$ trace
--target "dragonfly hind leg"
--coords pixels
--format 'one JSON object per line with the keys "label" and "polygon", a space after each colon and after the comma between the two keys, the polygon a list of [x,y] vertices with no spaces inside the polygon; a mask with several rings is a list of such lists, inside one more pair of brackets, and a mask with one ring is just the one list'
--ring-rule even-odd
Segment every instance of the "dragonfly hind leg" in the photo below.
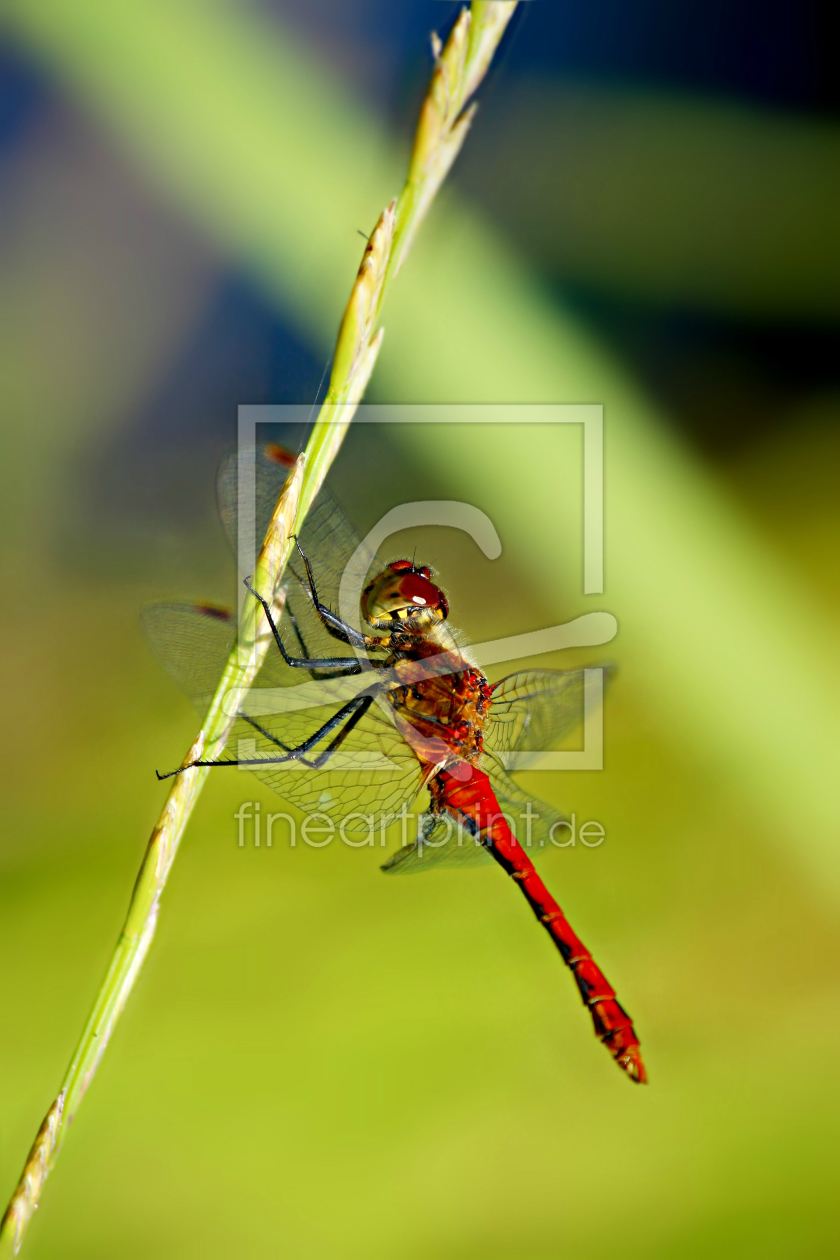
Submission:
{"label": "dragonfly hind leg", "polygon": [[[287,756],[279,760],[297,760],[309,768],[319,769],[338,748],[366,713],[372,702],[373,695],[360,696],[355,697],[334,714],[321,728],[294,749],[286,745],[247,714],[239,714],[245,721],[271,742],[286,752]],[[340,724],[346,718],[348,719],[327,747],[312,760],[307,760],[303,755]],[[274,764],[270,759],[266,764]]]}
{"label": "dragonfly hind leg", "polygon": [[[161,773],[156,770],[156,775],[159,781],[178,775],[191,768],[230,766],[254,767],[278,765],[296,760],[308,768],[319,769],[340,746],[367,711],[373,700],[372,694],[353,698],[316,731],[299,745],[294,747],[285,745],[252,718],[244,714],[238,715],[266,738],[282,750],[284,755],[276,757],[230,758],[211,760],[197,760],[170,772]],[[305,754],[327,735],[343,722],[346,722],[327,747],[312,760],[306,759]]]}

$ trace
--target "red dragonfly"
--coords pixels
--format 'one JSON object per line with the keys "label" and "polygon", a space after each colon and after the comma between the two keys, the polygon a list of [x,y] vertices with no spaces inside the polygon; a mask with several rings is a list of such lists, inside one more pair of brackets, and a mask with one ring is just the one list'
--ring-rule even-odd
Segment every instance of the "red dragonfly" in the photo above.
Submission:
{"label": "red dragonfly", "polygon": [[[390,874],[493,861],[511,876],[571,970],[598,1037],[631,1080],[641,1083],[648,1080],[632,1020],[536,870],[527,850],[542,850],[562,816],[549,805],[528,798],[504,769],[507,753],[547,749],[580,723],[584,706],[584,671],[525,670],[490,684],[448,624],[448,604],[429,567],[403,558],[383,564],[365,553],[358,571],[374,575],[363,587],[358,618],[344,619],[335,612],[341,579],[351,557],[360,555],[360,540],[336,501],[323,489],[303,528],[279,626],[268,603],[255,591],[278,652],[269,654],[236,720],[228,745],[241,755],[191,763],[196,766],[245,766],[303,811],[333,818],[346,831],[370,830],[375,808],[384,827],[425,787],[430,799],[413,844],[400,848],[381,869]],[[235,618],[212,605],[160,603],[144,612],[144,625],[156,654],[201,710],[207,707],[235,638]],[[258,452],[256,522],[260,537],[286,476],[290,456],[271,445]],[[220,512],[229,535],[236,536],[238,465],[233,455],[223,463],[219,479]],[[526,807],[529,833],[523,846],[510,826],[511,816]]]}

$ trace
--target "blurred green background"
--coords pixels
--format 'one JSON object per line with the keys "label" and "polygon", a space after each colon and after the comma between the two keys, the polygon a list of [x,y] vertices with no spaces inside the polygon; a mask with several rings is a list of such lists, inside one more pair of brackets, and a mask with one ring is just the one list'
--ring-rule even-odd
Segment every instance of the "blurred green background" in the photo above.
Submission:
{"label": "blurred green background", "polygon": [[[531,630],[601,607],[617,615],[621,633],[609,647],[538,664],[614,659],[621,666],[607,703],[605,771],[523,778],[535,792],[606,827],[605,844],[548,856],[544,874],[637,1020],[652,1082],[633,1089],[595,1043],[571,982],[519,899],[494,869],[389,881],[378,873],[379,850],[238,847],[234,812],[244,799],[283,809],[254,779],[219,774],[206,788],[165,894],[158,934],[145,971],[66,1143],[24,1247],[31,1257],[214,1256],[576,1258],[824,1256],[837,1249],[838,612],[840,94],[819,5],[530,2],[509,36],[461,162],[392,295],[372,402],[603,402],[606,416],[606,586],[603,598],[580,594],[580,435],[573,430],[356,427],[334,467],[333,486],[364,529],[400,500],[460,496],[491,514],[506,550],[495,566],[444,536],[427,540],[452,596],[453,620],[477,640]],[[214,465],[235,438],[236,404],[313,400],[367,231],[398,185],[429,67],[428,32],[452,21],[449,3],[361,1],[13,0],[5,6],[0,82],[2,457],[1,461],[4,827],[0,850],[3,1035],[0,1039],[0,1196],[9,1196],[98,989],[163,792],[152,772],[181,758],[196,721],[143,644],[137,616],[144,601],[167,594],[232,600],[235,574],[214,510]]]}

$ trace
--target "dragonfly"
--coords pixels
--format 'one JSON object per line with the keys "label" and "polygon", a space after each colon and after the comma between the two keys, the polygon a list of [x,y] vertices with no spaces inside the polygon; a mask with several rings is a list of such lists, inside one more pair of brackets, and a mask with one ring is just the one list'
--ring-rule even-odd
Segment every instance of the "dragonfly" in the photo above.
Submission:
{"label": "dragonfly", "polygon": [[[448,599],[429,566],[403,557],[385,563],[367,552],[336,498],[323,487],[298,537],[279,620],[268,601],[246,580],[248,591],[262,605],[263,631],[274,645],[237,713],[227,745],[238,755],[193,761],[157,777],[168,778],[195,766],[247,768],[294,806],[338,824],[343,836],[398,819],[425,788],[429,795],[412,843],[405,842],[381,868],[387,874],[406,874],[448,866],[497,865],[513,880],[572,974],[598,1038],[632,1082],[647,1082],[638,1035],[616,993],[537,871],[530,854],[542,852],[565,820],[556,809],[525,794],[506,769],[513,753],[550,749],[581,722],[585,706],[584,670],[526,669],[491,683],[473,661],[460,633],[450,627]],[[210,604],[159,602],[143,611],[144,630],[162,664],[202,712],[207,709],[236,638],[237,624],[233,612]],[[256,536],[262,536],[294,456],[277,445],[266,445],[256,452]],[[234,452],[221,463],[217,489],[222,523],[236,547],[239,465]],[[341,606],[342,579],[354,564],[362,597],[350,613]],[[516,814],[528,821],[524,843],[512,824]]]}

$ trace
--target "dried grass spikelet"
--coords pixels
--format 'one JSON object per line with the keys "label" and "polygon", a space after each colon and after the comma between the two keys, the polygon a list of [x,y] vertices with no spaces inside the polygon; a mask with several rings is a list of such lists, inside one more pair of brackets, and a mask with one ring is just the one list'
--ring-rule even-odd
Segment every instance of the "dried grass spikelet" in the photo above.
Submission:
{"label": "dried grass spikelet", "polygon": [[466,9],[458,16],[444,48],[436,34],[431,38],[435,64],[428,90],[421,111],[410,160],[405,192],[400,201],[400,210],[407,220],[394,267],[394,275],[398,272],[409,250],[417,229],[459,152],[470,126],[476,107],[471,107],[462,114],[464,73],[471,22],[470,12]]}
{"label": "dried grass spikelet", "polygon": [[28,1157],[18,1186],[9,1204],[2,1222],[3,1233],[8,1229],[12,1231],[13,1252],[17,1255],[27,1223],[37,1207],[42,1185],[48,1174],[64,1107],[65,1095],[63,1090],[49,1110],[39,1130]]}
{"label": "dried grass spikelet", "polygon": [[456,20],[444,47],[436,34],[431,37],[435,66],[420,115],[410,162],[405,192],[399,202],[400,227],[404,227],[394,268],[395,275],[404,261],[417,229],[459,153],[475,115],[476,105],[463,107],[481,83],[507,25],[516,7],[516,0],[493,0],[487,3],[473,3],[471,10],[464,9]]}
{"label": "dried grass spikelet", "polygon": [[259,587],[270,601],[274,598],[275,588],[286,562],[289,541],[293,532],[300,502],[307,453],[302,452],[297,458],[291,468],[276,505],[258,556],[256,572]]}
{"label": "dried grass spikelet", "polygon": [[517,6],[517,0],[498,0],[494,3],[473,4],[472,9],[471,36],[467,61],[463,100],[468,100],[477,89],[486,74],[503,34]]}
{"label": "dried grass spikelet", "polygon": [[373,332],[380,305],[392,249],[396,204],[393,200],[383,211],[368,241],[339,330],[327,403],[358,402],[371,372],[381,336],[374,338]]}

